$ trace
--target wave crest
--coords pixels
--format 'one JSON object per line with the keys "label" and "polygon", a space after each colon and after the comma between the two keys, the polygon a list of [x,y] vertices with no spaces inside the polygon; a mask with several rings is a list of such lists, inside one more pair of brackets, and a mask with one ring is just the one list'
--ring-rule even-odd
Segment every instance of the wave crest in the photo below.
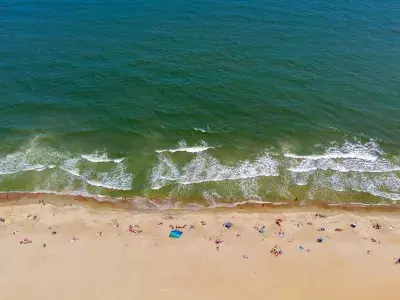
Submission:
{"label": "wave crest", "polygon": [[233,165],[225,165],[211,155],[203,153],[199,153],[195,158],[188,163],[182,166],[175,163],[168,157],[164,155],[160,155],[158,164],[153,169],[151,180],[151,189],[159,189],[166,185],[173,183],[177,183],[186,185],[200,183],[242,179],[266,176],[278,176],[277,162],[272,159],[270,155],[266,153],[258,158],[253,162],[246,160]]}
{"label": "wave crest", "polygon": [[202,141],[201,141],[199,145],[191,147],[188,147],[186,142],[183,140],[180,142],[179,143],[177,148],[167,149],[157,150],[154,152],[159,153],[169,152],[171,153],[180,152],[197,153],[201,152],[206,151],[209,149],[213,149],[213,147],[208,146],[206,142]]}
{"label": "wave crest", "polygon": [[82,158],[90,162],[95,163],[105,163],[110,162],[117,163],[117,164],[122,162],[125,158],[113,159],[109,158],[106,153],[100,153],[96,151],[92,154],[85,154],[81,155]]}

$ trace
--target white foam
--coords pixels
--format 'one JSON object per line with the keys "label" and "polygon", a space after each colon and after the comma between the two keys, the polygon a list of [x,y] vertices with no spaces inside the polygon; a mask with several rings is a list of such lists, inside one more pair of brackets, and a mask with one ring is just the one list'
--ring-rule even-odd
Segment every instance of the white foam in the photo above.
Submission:
{"label": "white foam", "polygon": [[32,166],[27,166],[13,170],[8,170],[8,171],[3,169],[3,171],[0,171],[0,175],[8,175],[21,173],[31,171],[36,171],[38,172],[43,171],[48,168],[47,167],[43,165],[36,165]]}
{"label": "white foam", "polygon": [[194,130],[200,132],[205,133],[209,132],[207,130],[202,128],[198,128],[194,127]]}
{"label": "white foam", "polygon": [[59,168],[65,171],[74,176],[79,177],[81,176],[78,166],[77,166],[80,160],[79,158],[74,158],[72,159],[68,159],[65,161],[63,163]]}
{"label": "white foam", "polygon": [[255,200],[253,199],[261,200],[261,198],[258,194],[259,190],[258,178],[254,177],[248,180],[241,180],[239,185],[240,187],[240,189],[245,199],[250,200]]}
{"label": "white foam", "polygon": [[281,202],[271,202],[259,200],[246,200],[244,201],[228,203],[219,202],[214,205],[207,207],[211,209],[214,208],[221,208],[219,207],[228,208],[232,208],[237,207],[242,205],[251,204],[264,204],[278,206],[284,205],[288,205],[291,203]]}
{"label": "white foam", "polygon": [[400,179],[394,174],[386,173],[382,173],[377,176],[371,177],[364,174],[357,174],[352,177],[348,182],[349,188],[356,191],[365,192],[370,194],[376,196],[392,200],[400,200]]}
{"label": "white foam", "polygon": [[212,149],[212,147],[189,147],[185,148],[181,148],[171,149],[160,150],[156,150],[157,153],[170,152],[170,153],[181,152],[196,153],[205,151],[209,149]]}
{"label": "white foam", "polygon": [[320,170],[329,170],[341,172],[350,172],[373,173],[392,172],[400,170],[400,166],[394,164],[382,157],[384,153],[375,142],[371,142],[364,144],[359,143],[353,144],[346,142],[342,147],[331,147],[326,150],[325,154],[319,155],[312,155],[304,156],[292,154],[283,154],[287,158],[291,158],[296,159],[297,162],[287,169],[290,171],[299,173],[310,172]]}
{"label": "white foam", "polygon": [[361,173],[342,173],[338,172],[328,176],[319,176],[316,174],[309,174],[307,180],[310,185],[309,195],[312,195],[322,189],[326,189],[339,192],[349,192],[354,191],[366,193],[375,196],[391,200],[400,200],[400,179],[395,174],[389,173],[379,173],[375,174]]}
{"label": "white foam", "polygon": [[96,152],[92,154],[87,154],[81,155],[82,158],[90,162],[95,163],[103,163],[110,162],[117,163],[121,163],[125,158],[114,159],[108,158],[107,154],[105,153],[100,153]]}
{"label": "white foam", "polygon": [[266,153],[258,158],[253,162],[246,160],[233,165],[224,165],[215,158],[206,153],[198,153],[196,157],[187,164],[183,166],[176,165],[171,159],[163,155],[159,156],[159,163],[154,167],[151,180],[151,189],[158,189],[166,185],[173,183],[184,184],[184,185],[208,182],[215,182],[229,180],[234,180],[252,178],[266,176],[278,176],[277,163],[270,155]]}
{"label": "white foam", "polygon": [[39,172],[44,170],[47,169],[47,166],[41,165],[43,166],[38,166],[38,168],[34,169],[34,171],[38,171]]}
{"label": "white foam", "polygon": [[75,196],[90,197],[97,198],[96,195],[93,195],[87,192],[77,191],[71,191],[59,192],[51,190],[41,190],[37,189],[39,190],[29,191],[14,191],[0,192],[0,194],[7,193],[19,193],[42,194],[49,194],[60,195]]}
{"label": "white foam", "polygon": [[100,187],[108,189],[118,190],[122,190],[126,191],[131,190],[131,188],[128,184],[127,187],[123,186],[122,187],[119,183],[116,185],[108,184],[106,180],[106,182],[102,182],[88,179],[84,179],[86,180],[84,181],[93,186]]}
{"label": "white foam", "polygon": [[154,152],[158,153],[169,152],[171,153],[180,152],[197,153],[205,151],[209,149],[213,149],[214,148],[209,146],[203,141],[201,141],[199,146],[188,147],[185,141],[181,141],[178,146],[177,148],[169,149],[157,150]]}
{"label": "white foam", "polygon": [[[86,183],[93,186],[102,187],[109,189],[128,190],[132,189],[132,181],[133,175],[126,172],[122,164],[123,158],[119,159],[111,159],[106,156],[108,155],[97,152],[93,154],[83,155],[79,157],[73,157],[67,152],[61,153],[54,149],[40,145],[40,138],[38,137],[33,139],[28,143],[22,146],[16,151],[0,158],[0,175],[15,174],[30,171],[35,171],[39,172],[48,169],[53,169],[57,168],[66,172],[61,173],[56,170],[44,178],[38,176],[34,185],[44,190],[53,190],[57,191],[65,189],[69,190],[75,188],[77,183],[75,179],[79,179],[82,183]],[[88,169],[82,170],[81,162],[84,160],[95,162],[115,162],[117,165],[105,172],[100,173],[95,171],[95,169]]]}
{"label": "white foam", "polygon": [[341,172],[351,172],[374,173],[380,173],[400,171],[400,166],[394,165],[386,160],[384,159],[377,160],[373,162],[369,161],[365,161],[358,159],[346,160],[340,161],[340,162],[328,159],[329,160],[303,160],[298,166],[291,168],[287,169],[293,172],[300,173],[315,171],[318,170],[331,170]]}
{"label": "white foam", "polygon": [[116,168],[114,168],[108,172],[96,173],[95,175],[96,179],[87,178],[83,178],[87,183],[93,186],[116,190],[122,190],[127,191],[132,189],[132,182],[133,178],[132,174],[126,172],[123,166],[120,165]]}
{"label": "white foam", "polygon": [[[222,185],[215,185],[216,189],[209,193],[204,191],[202,196],[212,204],[220,198],[235,199],[242,196],[246,199],[258,199],[261,193],[279,194],[283,198],[290,198],[290,192],[293,186],[300,185],[307,189],[306,194],[321,199],[326,191],[332,201],[336,196],[333,192],[361,192],[391,200],[400,200],[400,181],[398,172],[400,171],[400,157],[388,158],[377,143],[346,143],[341,146],[333,145],[316,155],[299,155],[288,152],[276,155],[267,153],[259,155],[256,159],[240,161],[235,163],[225,163],[215,158],[207,150],[212,148],[204,142],[188,147],[185,141],[181,141],[176,148],[158,151],[158,161],[151,171],[150,188],[158,189],[168,185],[174,185],[169,195],[175,199],[198,192],[204,186],[194,186],[202,183],[228,181],[236,181]],[[126,170],[122,159],[110,159],[106,153],[96,152],[75,157],[68,153],[61,153],[53,149],[39,145],[40,139],[35,139],[14,152],[0,158],[0,175],[17,174],[29,171],[38,172],[51,169],[46,176],[33,175],[33,185],[42,190],[57,191],[89,190],[95,193],[103,193],[102,189],[127,191],[132,189],[134,175]],[[185,152],[194,154],[189,162],[179,164],[172,159],[178,157],[168,153]],[[276,180],[259,178],[282,175]],[[278,173],[278,159],[282,159],[279,171],[283,174]],[[110,162],[113,164],[97,165],[104,162]],[[212,188],[211,184],[206,188]]]}
{"label": "white foam", "polygon": [[34,138],[36,139],[31,140],[28,144],[24,145],[18,150],[3,157],[0,157],[0,175],[5,175],[12,174],[21,173],[29,171],[36,171],[40,172],[51,166],[56,162],[60,160],[60,155],[56,152],[43,147],[39,147],[37,144],[38,139]]}
{"label": "white foam", "polygon": [[357,143],[353,144],[347,143],[340,147],[337,146],[329,148],[324,154],[320,155],[301,156],[293,154],[284,154],[289,159],[285,162],[291,165],[286,169],[292,172],[291,176],[293,181],[296,185],[308,185],[311,187],[307,194],[312,195],[322,189],[326,189],[339,192],[349,192],[354,191],[367,193],[371,195],[391,200],[400,200],[400,180],[394,173],[400,171],[400,166],[394,160],[390,161],[384,157],[385,154],[374,141],[365,144]]}
{"label": "white foam", "polygon": [[289,158],[304,159],[311,160],[332,159],[345,159],[349,158],[365,160],[374,161],[378,158],[377,157],[372,155],[368,154],[361,155],[357,153],[339,153],[335,154],[331,153],[332,154],[316,155],[310,155],[306,156],[298,155],[287,153],[285,153],[284,156]]}
{"label": "white foam", "polygon": [[376,143],[371,141],[371,142],[364,144],[359,143],[355,144],[347,142],[342,146],[340,147],[337,146],[328,148],[324,154],[318,155],[299,155],[288,153],[283,154],[285,157],[306,160],[316,160],[339,159],[356,159],[373,162],[377,160],[379,155],[383,153],[382,151]]}
{"label": "white foam", "polygon": [[132,174],[126,172],[123,165],[118,164],[118,165],[107,172],[94,172],[87,170],[83,175],[79,170],[78,165],[80,161],[79,157],[65,161],[63,165],[59,168],[93,186],[116,190],[132,190],[132,181],[133,177]]}
{"label": "white foam", "polygon": [[[368,193],[375,196],[384,198],[389,199],[395,201],[399,201],[400,199],[400,193],[392,193],[380,191],[372,190],[373,191],[368,191]],[[362,192],[366,192],[364,191],[359,191]]]}
{"label": "white foam", "polygon": [[159,158],[159,162],[158,163],[153,169],[151,179],[151,188],[154,189],[159,189],[168,184],[169,184],[170,181],[174,181],[175,179],[180,177],[180,172],[178,168],[178,166],[176,166],[172,160],[163,155],[162,154]]}

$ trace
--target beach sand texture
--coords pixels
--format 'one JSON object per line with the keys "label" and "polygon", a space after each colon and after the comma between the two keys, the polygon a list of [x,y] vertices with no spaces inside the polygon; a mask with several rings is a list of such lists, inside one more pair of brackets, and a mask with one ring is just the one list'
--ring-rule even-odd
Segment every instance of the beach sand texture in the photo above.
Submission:
{"label": "beach sand texture", "polygon": [[[393,262],[400,256],[400,220],[398,212],[354,212],[298,210],[275,211],[225,210],[138,212],[110,208],[98,209],[77,204],[65,205],[8,203],[0,207],[0,216],[5,219],[0,225],[0,261],[2,277],[0,284],[0,299],[386,299],[399,299],[400,265]],[[169,237],[171,229],[176,226],[186,226],[178,229],[184,233],[178,240]],[[276,256],[270,250],[275,246],[284,253]],[[234,225],[229,229],[222,225],[229,220]],[[319,237],[324,238],[322,243],[316,242]],[[25,238],[31,242],[21,243]]]}

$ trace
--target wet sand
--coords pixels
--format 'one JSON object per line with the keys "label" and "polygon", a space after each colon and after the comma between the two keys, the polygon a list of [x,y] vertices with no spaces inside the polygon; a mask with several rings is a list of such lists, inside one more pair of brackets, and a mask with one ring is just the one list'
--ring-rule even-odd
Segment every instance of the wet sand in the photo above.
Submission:
{"label": "wet sand", "polygon": [[[361,299],[399,299],[398,286],[400,275],[400,265],[393,262],[400,257],[400,213],[395,209],[380,211],[361,208],[348,211],[335,207],[331,209],[289,206],[271,207],[262,206],[231,209],[211,209],[195,211],[175,210],[138,212],[110,203],[96,204],[86,200],[39,196],[25,197],[4,199],[0,208],[0,216],[6,220],[0,223],[1,250],[0,261],[3,276],[0,282],[0,299],[222,299]],[[170,231],[177,225],[183,233],[179,239],[169,238]],[[222,225],[229,220],[234,225],[229,229]],[[37,202],[45,197],[45,205]],[[20,243],[25,238],[32,242]],[[276,245],[275,254],[270,252]],[[322,244],[316,241],[322,237]]]}

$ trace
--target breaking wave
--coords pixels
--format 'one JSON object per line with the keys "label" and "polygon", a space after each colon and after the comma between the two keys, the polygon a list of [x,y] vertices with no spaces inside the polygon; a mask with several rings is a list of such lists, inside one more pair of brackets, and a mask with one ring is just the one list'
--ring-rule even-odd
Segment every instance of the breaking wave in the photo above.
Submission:
{"label": "breaking wave", "polygon": [[199,128],[195,127],[194,126],[194,130],[202,133],[207,133],[208,131],[209,130],[205,129],[198,127]]}
{"label": "breaking wave", "polygon": [[285,153],[284,156],[291,160],[290,166],[286,169],[292,173],[292,178],[295,184],[301,186],[309,185],[308,195],[312,198],[318,189],[326,189],[334,191],[345,192],[356,191],[391,200],[400,200],[400,180],[396,174],[400,169],[400,165],[391,161],[386,157],[384,152],[375,141],[371,141],[367,143],[351,143],[347,142],[341,146],[336,146],[328,148],[323,154],[317,155],[298,155]]}
{"label": "breaking wave", "polygon": [[283,154],[287,158],[294,158],[298,163],[293,167],[289,167],[288,170],[299,173],[320,170],[330,170],[342,172],[363,172],[370,173],[392,172],[400,170],[400,166],[393,164],[383,157],[383,152],[376,143],[372,142],[364,144],[353,144],[346,142],[342,147],[329,147],[324,154],[318,155],[297,155],[289,153]]}
{"label": "breaking wave", "polygon": [[208,154],[203,153],[199,153],[195,158],[188,163],[182,166],[174,163],[171,158],[161,155],[157,164],[153,169],[151,180],[151,189],[159,189],[172,183],[184,184],[184,185],[208,182],[215,182],[229,180],[234,180],[251,178],[263,176],[278,176],[277,163],[268,153],[258,157],[254,162],[247,160],[231,165],[221,163],[220,161]]}
{"label": "breaking wave", "polygon": [[3,157],[0,157],[0,175],[6,175],[22,173],[30,171],[38,171],[38,172],[46,170],[48,168],[54,168],[54,165],[47,162],[52,161],[59,161],[59,155],[49,149],[43,148],[39,148],[36,143],[36,139],[33,139],[24,150],[21,149],[15,152],[8,154]]}
{"label": "breaking wave", "polygon": [[158,153],[171,152],[169,153],[181,152],[196,153],[205,151],[209,149],[213,149],[214,148],[209,146],[203,141],[201,141],[199,145],[191,147],[188,147],[185,141],[181,141],[178,146],[177,148],[169,149],[157,150],[154,152]]}
{"label": "breaking wave", "polygon": [[95,163],[102,163],[111,162],[116,163],[120,163],[126,158],[112,159],[108,158],[107,154],[105,153],[100,154],[99,152],[96,152],[92,154],[87,154],[81,155],[82,158],[90,162]]}
{"label": "breaking wave", "polygon": [[[0,175],[4,176],[13,175],[21,175],[27,172],[34,171],[39,172],[47,170],[52,170],[55,175],[49,174],[43,177],[41,182],[37,183],[40,186],[44,185],[50,190],[64,184],[59,182],[63,179],[65,188],[69,191],[72,180],[76,179],[81,182],[81,186],[88,184],[92,186],[108,189],[128,191],[132,189],[132,185],[133,175],[126,171],[125,166],[121,163],[124,159],[109,159],[106,154],[98,154],[98,151],[91,155],[80,155],[75,157],[71,154],[67,152],[63,153],[59,152],[54,149],[42,146],[38,143],[37,139],[33,139],[32,141],[18,150],[3,157],[0,157]],[[83,164],[88,161],[91,163],[106,162],[112,162],[117,164],[103,170],[98,170],[94,168]],[[67,178],[59,174],[59,170],[64,171],[73,177]],[[54,182],[48,182],[50,178]],[[56,188],[53,192],[59,192]]]}
{"label": "breaking wave", "polygon": [[119,164],[115,167],[111,169],[107,172],[95,172],[88,169],[81,173],[78,166],[81,160],[78,158],[73,158],[65,161],[63,165],[60,166],[60,170],[61,169],[85,182],[86,183],[92,186],[115,190],[128,191],[132,189],[132,185],[133,175],[127,172],[124,166]]}
{"label": "breaking wave", "polygon": [[[203,141],[189,147],[183,140],[174,148],[148,153],[142,157],[110,158],[106,151],[94,151],[89,154],[74,154],[67,151],[63,152],[40,144],[40,140],[34,139],[13,152],[0,156],[0,189],[5,191],[19,186],[21,191],[42,190],[66,193],[82,193],[120,196],[130,192],[136,195],[155,195],[161,198],[171,198],[177,201],[195,196],[212,205],[228,200],[232,202],[245,201],[262,201],[271,200],[282,201],[294,198],[300,192],[304,200],[322,199],[330,201],[357,201],[366,196],[376,197],[380,200],[400,200],[400,156],[388,155],[376,141],[333,144],[327,147],[315,146],[309,155],[281,149],[270,150],[239,159],[240,151],[236,147],[231,153],[228,147],[213,147]],[[155,161],[146,157],[151,154]]]}

